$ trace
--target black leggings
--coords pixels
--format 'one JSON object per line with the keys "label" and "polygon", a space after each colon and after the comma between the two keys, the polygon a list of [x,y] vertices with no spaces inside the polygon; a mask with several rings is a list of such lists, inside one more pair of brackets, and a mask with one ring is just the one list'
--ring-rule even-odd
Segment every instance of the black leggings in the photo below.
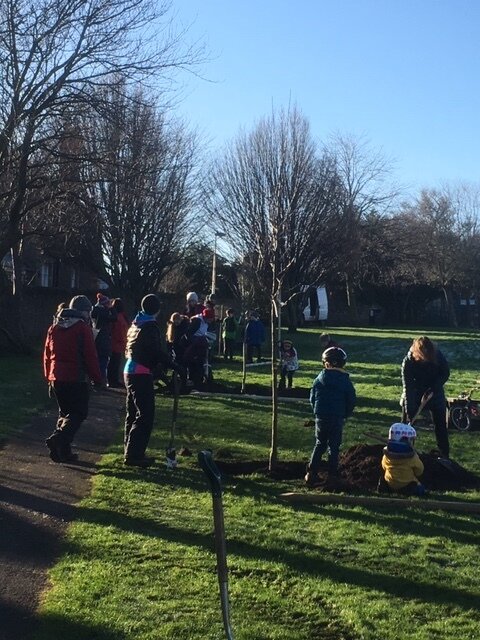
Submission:
{"label": "black leggings", "polygon": [[125,458],[131,460],[144,458],[146,449],[148,445],[153,426],[155,410],[155,401],[153,379],[151,375],[137,374],[126,374],[125,381],[127,390],[126,407],[125,434],[124,440],[125,448]]}
{"label": "black leggings", "polygon": [[[425,408],[430,411],[433,423],[437,446],[443,456],[449,458],[449,439],[447,427],[447,416],[446,403],[436,401],[433,405],[430,401]],[[407,417],[406,407],[404,402],[402,414],[402,421],[406,423]]]}

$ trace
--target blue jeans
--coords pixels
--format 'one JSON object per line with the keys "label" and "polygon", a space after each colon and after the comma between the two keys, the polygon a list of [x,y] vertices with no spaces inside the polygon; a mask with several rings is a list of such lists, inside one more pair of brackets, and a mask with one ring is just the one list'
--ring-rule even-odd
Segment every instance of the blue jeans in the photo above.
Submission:
{"label": "blue jeans", "polygon": [[328,466],[329,473],[336,473],[338,469],[338,462],[344,422],[344,418],[339,416],[315,416],[315,432],[316,442],[310,459],[309,468],[309,472],[313,475],[318,473],[322,456],[329,449]]}

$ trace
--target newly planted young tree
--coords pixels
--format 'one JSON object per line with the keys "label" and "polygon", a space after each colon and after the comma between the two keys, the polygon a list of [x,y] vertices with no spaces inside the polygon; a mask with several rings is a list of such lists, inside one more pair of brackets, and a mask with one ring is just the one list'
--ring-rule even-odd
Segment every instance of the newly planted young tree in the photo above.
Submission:
{"label": "newly planted young tree", "polygon": [[209,169],[205,178],[205,207],[211,218],[226,233],[238,261],[249,269],[251,280],[269,297],[271,319],[272,393],[272,429],[270,467],[275,466],[277,459],[278,425],[278,345],[282,306],[299,293],[303,284],[315,284],[322,275],[322,259],[327,232],[336,216],[335,201],[336,176],[325,158],[319,158],[307,120],[297,108],[288,108],[260,121],[251,133],[241,133]]}

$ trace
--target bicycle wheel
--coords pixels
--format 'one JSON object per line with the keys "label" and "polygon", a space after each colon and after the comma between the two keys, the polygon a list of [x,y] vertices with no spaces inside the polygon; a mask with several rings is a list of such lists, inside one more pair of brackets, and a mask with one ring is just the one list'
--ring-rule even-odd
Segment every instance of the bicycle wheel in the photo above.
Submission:
{"label": "bicycle wheel", "polygon": [[462,431],[466,431],[470,429],[470,421],[469,410],[467,406],[459,406],[451,408],[450,415],[451,421],[457,430]]}

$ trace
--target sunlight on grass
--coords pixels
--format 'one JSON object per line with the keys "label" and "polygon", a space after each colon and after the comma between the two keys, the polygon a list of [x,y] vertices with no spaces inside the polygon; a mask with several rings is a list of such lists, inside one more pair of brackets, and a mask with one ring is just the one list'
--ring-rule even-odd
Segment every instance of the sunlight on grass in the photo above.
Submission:
{"label": "sunlight on grass", "polygon": [[[480,638],[480,591],[480,518],[466,514],[339,506],[285,505],[277,499],[282,490],[304,490],[299,481],[277,482],[260,475],[226,478],[224,501],[229,557],[232,626],[237,640],[356,640],[439,640]],[[150,470],[125,469],[121,463],[121,436],[103,460],[90,497],[80,504],[78,521],[70,527],[61,561],[51,571],[52,588],[45,595],[41,611],[41,628],[35,640],[84,638],[88,640],[220,639],[224,637],[221,619],[212,532],[212,503],[205,477],[196,464],[196,453],[203,448],[228,450],[236,459],[267,459],[270,442],[270,403],[239,398],[180,398],[178,447],[187,446],[195,456],[179,458],[178,470],[171,472],[162,464],[171,420],[172,398],[159,398],[156,425],[150,446],[160,462]],[[343,448],[365,440],[362,431],[386,432],[390,423],[399,418],[400,361],[417,331],[337,328],[332,334],[349,351],[349,368],[359,396],[357,410],[346,426]],[[313,442],[313,432],[302,425],[312,415],[308,401],[281,405],[279,458],[307,461]],[[453,367],[446,393],[456,394],[477,375],[480,356],[472,334],[434,332]],[[294,383],[308,389],[319,368],[318,331],[306,330],[294,336],[302,367]],[[469,433],[451,432],[453,458],[479,473],[480,430]],[[227,365],[218,363],[215,380],[239,382],[240,364]],[[269,371],[258,368],[248,376],[252,384],[269,384]],[[428,450],[434,443],[432,431],[419,430],[418,448]],[[479,491],[455,497],[479,501]],[[469,359],[464,358],[465,341],[473,346]]]}
{"label": "sunlight on grass", "polygon": [[0,361],[0,387],[1,391],[0,414],[0,440],[15,432],[21,430],[25,425],[30,417],[42,412],[46,407],[51,406],[47,391],[47,385],[44,380],[41,355],[34,356],[3,356]]}

